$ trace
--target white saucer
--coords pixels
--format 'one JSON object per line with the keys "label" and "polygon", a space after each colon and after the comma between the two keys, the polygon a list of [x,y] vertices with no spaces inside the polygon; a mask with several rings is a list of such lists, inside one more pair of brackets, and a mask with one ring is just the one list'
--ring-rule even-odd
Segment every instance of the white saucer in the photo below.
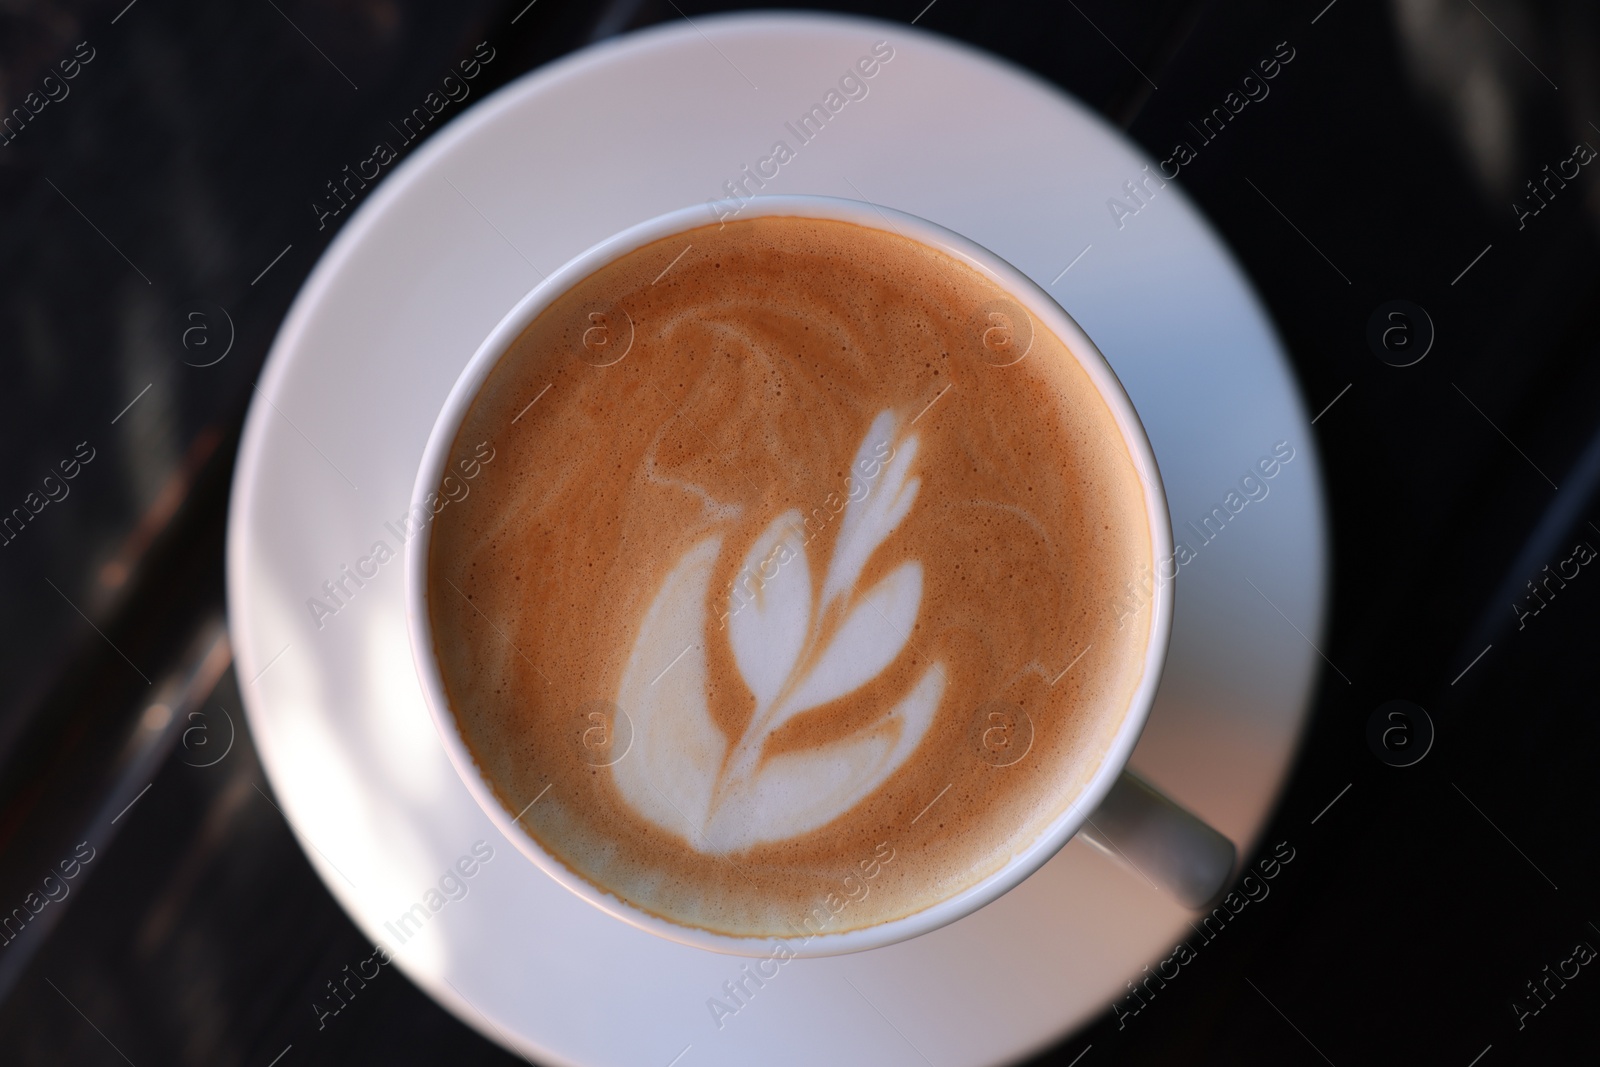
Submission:
{"label": "white saucer", "polygon": [[[1277,441],[1290,441],[1297,455],[1181,572],[1170,664],[1133,766],[1249,850],[1270,811],[1306,716],[1316,652],[1323,616],[1327,562],[1321,481],[1311,430],[1271,325],[1231,255],[1173,183],[1118,228],[1106,203],[1150,161],[1078,103],[997,59],[901,24],[788,15],[714,18],[669,25],[591,48],[530,74],[466,112],[373,191],[307,280],[274,346],[245,430],[231,512],[228,570],[231,617],[249,723],[280,802],[320,876],[366,934],[394,948],[396,965],[470,1026],[545,1063],[582,1065],[851,1064],[954,1067],[1007,1061],[1056,1039],[1106,1008],[1132,976],[1187,934],[1186,913],[1076,839],[1023,885],[972,917],[907,943],[846,957],[791,961],[719,1029],[707,1005],[747,962],[663,941],[606,916],[556,885],[501,838],[452,770],[430,722],[408,653],[397,534],[429,428],[458,373],[491,327],[540,277],[601,238],[660,212],[714,198],[788,131],[877,40],[889,40],[895,55],[769,183],[769,190],[871,199],[940,222],[992,249],[1049,289],[1103,349],[1147,423],[1181,539]],[[382,540],[396,553],[319,628],[306,603]],[[428,893],[480,839],[494,850],[456,901]],[[391,927],[417,903],[428,918],[402,946]]]}

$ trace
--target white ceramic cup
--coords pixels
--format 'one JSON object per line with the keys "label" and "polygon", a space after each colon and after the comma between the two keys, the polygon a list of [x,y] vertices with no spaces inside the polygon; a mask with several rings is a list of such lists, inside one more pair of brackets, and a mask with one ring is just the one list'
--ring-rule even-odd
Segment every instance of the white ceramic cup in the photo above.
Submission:
{"label": "white ceramic cup", "polygon": [[[1172,627],[1172,584],[1158,581],[1151,598],[1150,627],[1143,673],[1121,723],[1090,780],[1038,836],[999,870],[966,889],[913,914],[858,929],[781,940],[797,956],[835,955],[892,944],[946,925],[993,901],[1039,868],[1078,833],[1187,906],[1200,909],[1227,887],[1235,860],[1233,843],[1124,770],[1155,699]],[[1110,408],[1141,478],[1153,560],[1172,558],[1173,542],[1165,495],[1149,441],[1128,396],[1102,355],[1073,319],[1038,285],[992,252],[941,226],[899,211],[847,199],[798,195],[757,197],[740,203],[736,219],[788,216],[837,220],[895,233],[945,253],[998,284],[1033,321],[1028,327],[1048,329],[1069,348]],[[734,937],[672,922],[630,906],[578,876],[542,848],[499,801],[469,753],[447,699],[434,652],[427,582],[431,521],[406,544],[406,606],[413,657],[430,712],[449,757],[474,798],[506,838],[550,876],[594,906],[641,929],[693,947],[752,957],[772,956],[774,938]],[[460,424],[494,366],[529,324],[564,292],[603,266],[657,240],[734,217],[732,202],[683,208],[635,225],[581,253],[535,287],[497,324],[472,357],[444,403],[425,449],[412,496],[412,513],[431,517],[428,495],[437,495]]]}

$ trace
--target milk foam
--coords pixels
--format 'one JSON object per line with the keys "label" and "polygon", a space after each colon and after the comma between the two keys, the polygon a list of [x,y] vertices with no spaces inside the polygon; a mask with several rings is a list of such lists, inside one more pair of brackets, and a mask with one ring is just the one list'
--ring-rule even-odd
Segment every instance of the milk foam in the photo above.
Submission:
{"label": "milk foam", "polygon": [[[499,456],[472,494],[434,520],[428,598],[442,678],[466,745],[504,805],[545,850],[593,885],[657,916],[723,933],[788,936],[819,913],[838,931],[909,914],[968,887],[1003,865],[1078,795],[1122,720],[1148,645],[1149,607],[1126,592],[1152,562],[1139,478],[1106,403],[1059,339],[1030,322],[1023,355],[992,350],[995,308],[1017,305],[969,267],[891,233],[820,220],[763,217],[695,231],[629,253],[560,296],[508,350],[466,417],[459,442],[491,441]],[[597,360],[583,346],[596,322],[628,322],[631,342],[623,359]],[[998,758],[975,745],[1027,721],[1026,756]]]}
{"label": "milk foam", "polygon": [[[914,434],[889,450],[882,479],[848,504],[838,539],[815,598],[802,515],[794,509],[781,514],[751,545],[729,601],[726,631],[708,631],[705,613],[713,564],[723,544],[716,535],[693,546],[668,575],[645,617],[622,679],[616,703],[630,712],[636,757],[611,767],[621,794],[638,812],[699,850],[722,853],[797,836],[833,821],[879,787],[908,757],[925,735],[945,688],[942,663],[935,660],[902,700],[845,736],[826,744],[766,758],[765,741],[793,717],[849,695],[871,681],[904,651],[921,604],[923,563],[907,558],[864,594],[856,585],[867,559],[882,546],[914,504],[920,482],[909,474],[918,443]],[[754,712],[743,734],[729,745],[710,720],[703,641],[728,640],[741,677],[755,698]],[[871,424],[852,469],[866,470],[893,436],[894,413],[886,410]]]}

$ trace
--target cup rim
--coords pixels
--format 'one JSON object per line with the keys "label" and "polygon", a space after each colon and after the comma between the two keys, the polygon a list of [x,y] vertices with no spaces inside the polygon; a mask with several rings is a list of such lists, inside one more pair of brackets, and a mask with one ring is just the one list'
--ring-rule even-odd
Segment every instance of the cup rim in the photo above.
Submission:
{"label": "cup rim", "polygon": [[[1056,854],[1078,832],[1124,770],[1153,706],[1172,630],[1173,594],[1171,583],[1152,579],[1150,628],[1141,676],[1116,732],[1087,783],[1046,828],[999,869],[957,893],[910,914],[865,927],[804,938],[722,934],[655,916],[590,883],[544,849],[504,807],[468,750],[448,701],[435,655],[426,581],[432,525],[431,516],[405,545],[405,598],[409,644],[428,711],[451,763],[477,803],[506,839],[546,874],[590,904],[639,929],[682,944],[735,956],[770,957],[779,942],[795,957],[833,956],[885,946],[927,933],[974,912],[1014,888]],[[973,240],[919,216],[868,202],[811,194],[761,195],[740,201],[736,213],[719,212],[716,201],[677,209],[640,222],[588,248],[533,287],[491,330],[459,375],[431,429],[411,495],[409,514],[432,512],[425,498],[438,489],[450,461],[450,451],[470,406],[499,360],[533,320],[569,288],[602,267],[654,241],[731,218],[786,216],[842,221],[897,234],[947,254],[990,279],[1067,346],[1111,410],[1142,485],[1154,566],[1173,555],[1173,537],[1163,484],[1147,434],[1126,391],[1097,346],[1050,294],[1011,264]]]}

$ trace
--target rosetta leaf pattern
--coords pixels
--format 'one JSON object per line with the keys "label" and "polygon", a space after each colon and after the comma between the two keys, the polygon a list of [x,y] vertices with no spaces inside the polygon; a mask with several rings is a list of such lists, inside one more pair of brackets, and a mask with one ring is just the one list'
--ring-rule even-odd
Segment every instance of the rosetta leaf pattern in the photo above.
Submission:
{"label": "rosetta leaf pattern", "polygon": [[[865,482],[866,494],[860,498],[852,497],[844,518],[822,594],[821,613],[836,599],[852,590],[872,553],[908,513],[920,487],[920,479],[907,476],[918,447],[918,439],[913,435],[891,451],[887,467],[881,472],[882,483],[874,487]],[[852,471],[859,474],[881,464],[882,449],[891,443],[894,423],[891,412],[884,412],[877,417],[857,453]]]}
{"label": "rosetta leaf pattern", "polygon": [[903,559],[863,595],[856,586],[866,567],[910,512],[921,484],[911,473],[919,444],[915,435],[896,440],[896,416],[887,410],[874,420],[857,451],[843,519],[820,584],[814,582],[800,514],[790,510],[773,521],[747,549],[724,615],[732,658],[756,703],[747,726],[732,744],[709,719],[704,643],[720,632],[705,628],[710,571],[722,539],[704,540],[679,561],[648,611],[625,672],[618,703],[635,719],[635,755],[611,767],[622,795],[641,813],[703,851],[728,852],[792,837],[831,822],[874,791],[911,755],[930,725],[946,686],[942,664],[935,662],[896,704],[844,737],[810,749],[766,756],[767,741],[796,716],[847,696],[874,680],[904,653],[921,607],[924,573],[920,560]]}
{"label": "rosetta leaf pattern", "polygon": [[890,573],[852,608],[827,648],[773,716],[769,731],[775,730],[793,716],[849,694],[874,678],[897,657],[914,622],[922,591],[922,565],[916,561],[907,561]]}
{"label": "rosetta leaf pattern", "polygon": [[779,517],[753,545],[745,561],[733,595],[746,594],[749,598],[739,605],[730,605],[729,640],[741,674],[760,704],[771,704],[792,672],[802,650],[811,613],[811,578],[802,537],[803,529],[798,511],[791,511]]}

